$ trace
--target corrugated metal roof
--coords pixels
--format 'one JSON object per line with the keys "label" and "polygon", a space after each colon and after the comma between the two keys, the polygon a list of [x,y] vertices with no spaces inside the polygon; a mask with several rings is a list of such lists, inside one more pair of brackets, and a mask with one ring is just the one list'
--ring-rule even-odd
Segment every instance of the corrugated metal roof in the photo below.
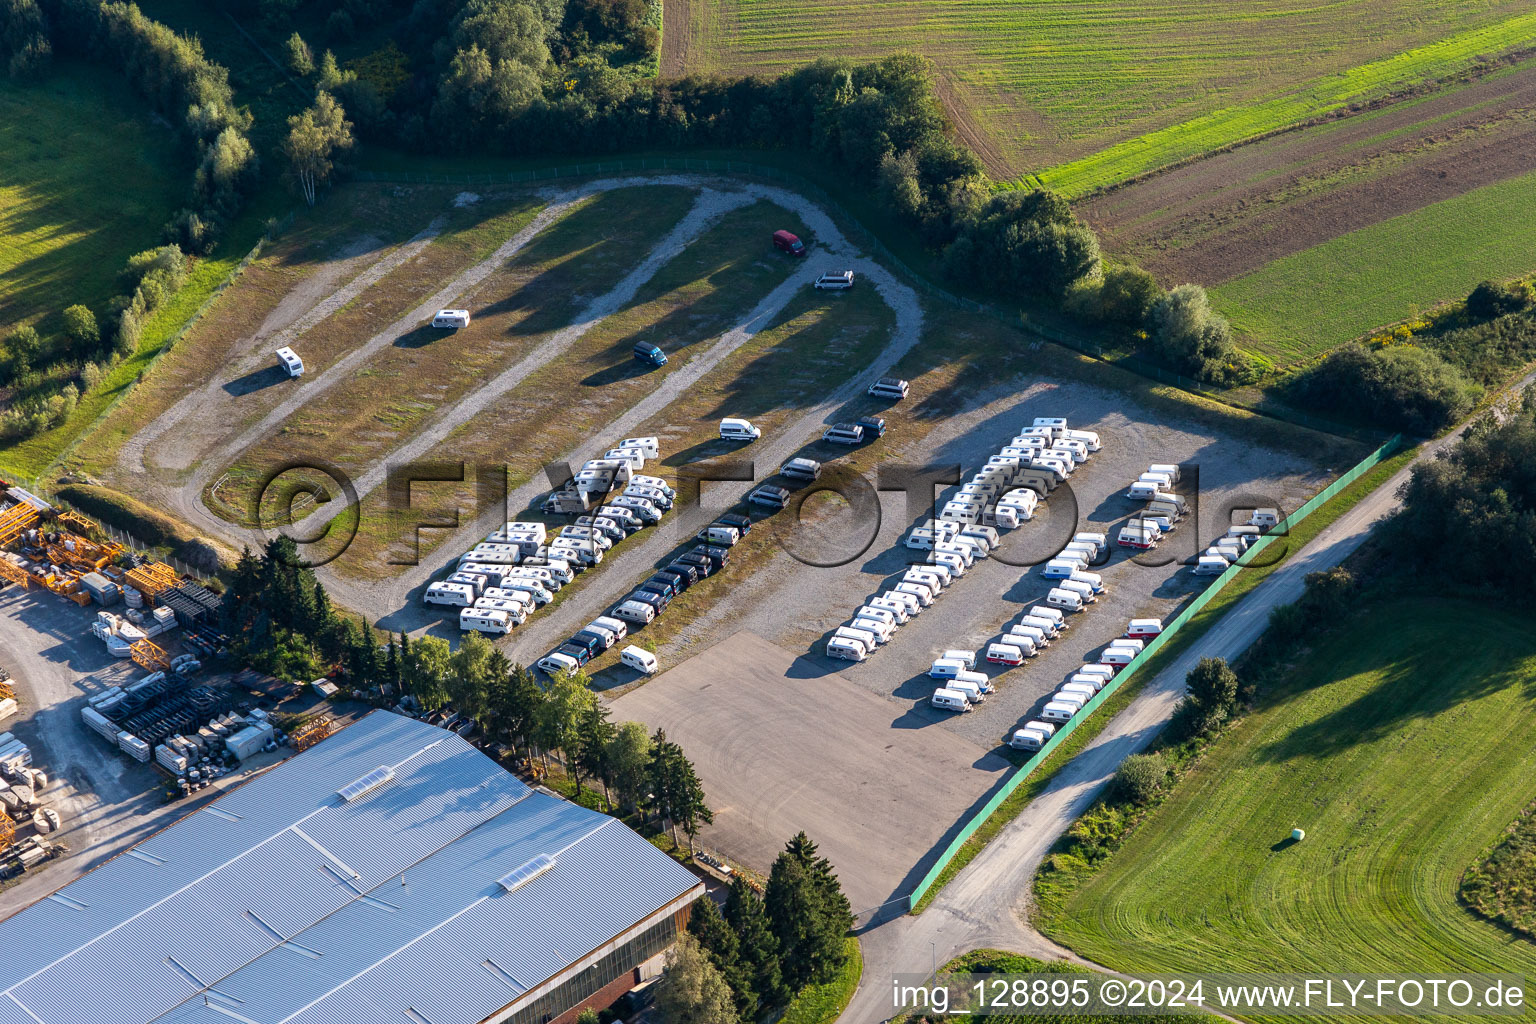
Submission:
{"label": "corrugated metal roof", "polygon": [[[458,737],[419,722],[379,711],[181,822],[62,890],[69,902],[44,900],[0,924],[0,1024],[77,1024],[169,1022],[299,1024],[421,1018],[436,1024],[475,1023],[698,885],[692,875],[614,819],[530,790]],[[384,764],[395,777],[348,804],[335,791]],[[542,854],[556,866],[509,893],[497,880]]]}

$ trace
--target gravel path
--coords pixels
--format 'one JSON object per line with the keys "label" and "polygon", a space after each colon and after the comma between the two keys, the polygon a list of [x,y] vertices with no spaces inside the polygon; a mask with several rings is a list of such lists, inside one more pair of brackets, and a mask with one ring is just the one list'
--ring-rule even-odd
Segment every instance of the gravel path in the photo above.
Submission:
{"label": "gravel path", "polygon": [[[922,915],[912,917],[897,907],[870,922],[861,935],[865,969],[859,990],[839,1020],[848,1024],[874,1024],[891,1016],[889,979],[894,973],[926,970],[934,957],[941,963],[972,949],[987,947],[1007,949],[1046,959],[1063,957],[1085,962],[1037,932],[1026,920],[1032,882],[1039,865],[1062,833],[1091,805],[1125,756],[1144,749],[1167,724],[1184,689],[1184,679],[1201,657],[1237,658],[1264,632],[1272,609],[1294,601],[1302,594],[1306,574],[1338,565],[1363,544],[1373,526],[1399,507],[1398,491],[1415,466],[1447,449],[1466,431],[1464,426],[1421,452],[1419,456],[1319,534],[1218,620],[1197,644],[1150,681],[1134,701],[1108,724],[1102,733],[1063,768],[1047,787],[945,888]],[[1532,372],[1510,391],[1506,403],[1536,380]]]}

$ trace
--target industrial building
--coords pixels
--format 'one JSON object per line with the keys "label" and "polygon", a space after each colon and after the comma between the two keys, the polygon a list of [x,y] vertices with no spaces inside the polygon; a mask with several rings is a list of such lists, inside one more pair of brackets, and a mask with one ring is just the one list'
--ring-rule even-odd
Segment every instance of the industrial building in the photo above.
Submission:
{"label": "industrial building", "polygon": [[656,969],[704,888],[697,878],[618,821],[528,787],[453,733],[385,712],[376,712],[189,816],[0,924],[0,1024],[233,1024],[482,1024],[567,1024],[584,1005],[604,1007]]}

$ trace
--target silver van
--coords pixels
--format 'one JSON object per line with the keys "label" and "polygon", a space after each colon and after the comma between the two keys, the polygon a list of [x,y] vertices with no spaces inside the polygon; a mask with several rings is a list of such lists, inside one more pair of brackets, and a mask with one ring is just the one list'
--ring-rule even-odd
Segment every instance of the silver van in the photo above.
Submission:
{"label": "silver van", "polygon": [[647,625],[655,619],[655,610],[651,605],[631,600],[622,602],[612,610],[612,616],[640,625]]}
{"label": "silver van", "polygon": [[855,445],[861,443],[864,439],[864,429],[856,423],[839,423],[831,426],[823,433],[822,440],[827,442],[848,445]]}

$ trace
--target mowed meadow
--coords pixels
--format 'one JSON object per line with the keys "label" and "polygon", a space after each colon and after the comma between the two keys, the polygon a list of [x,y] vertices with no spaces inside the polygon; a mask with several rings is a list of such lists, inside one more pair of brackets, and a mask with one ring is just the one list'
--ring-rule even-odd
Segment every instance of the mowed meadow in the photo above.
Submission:
{"label": "mowed meadow", "polygon": [[[1221,737],[1105,863],[1056,905],[1043,906],[1036,920],[1050,937],[1100,964],[1128,972],[1270,971],[1402,974],[1481,972],[1536,973],[1536,946],[1467,910],[1456,896],[1462,874],[1528,803],[1536,765],[1536,648],[1526,615],[1480,601],[1411,594],[1374,603],[1328,634],[1246,718]],[[1306,830],[1303,842],[1288,839],[1295,826]],[[1456,637],[1455,643],[1435,642],[1430,635]]]}
{"label": "mowed meadow", "polygon": [[1536,13],[1519,0],[1350,0],[1321,7],[1301,0],[1258,0],[1240,5],[1181,0],[978,3],[967,0],[820,0],[792,4],[771,0],[681,0],[667,5],[663,63],[666,73],[719,71],[733,74],[785,69],[831,54],[865,56],[912,48],[936,60],[947,99],[965,136],[999,177],[1030,175],[1071,196],[1406,85],[1459,72],[1478,59],[1529,44],[1536,35]]}

